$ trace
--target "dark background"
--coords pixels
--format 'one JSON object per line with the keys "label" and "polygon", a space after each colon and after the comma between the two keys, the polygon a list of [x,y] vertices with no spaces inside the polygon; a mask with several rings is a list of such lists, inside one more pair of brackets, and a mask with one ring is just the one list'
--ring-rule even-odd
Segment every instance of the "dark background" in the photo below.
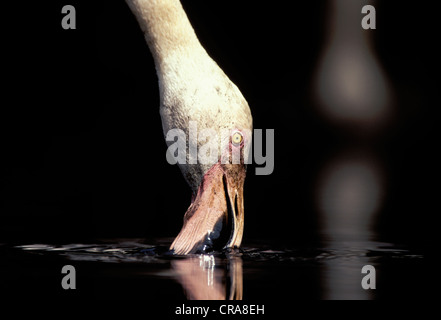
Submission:
{"label": "dark background", "polygon": [[[138,25],[124,1],[50,1],[49,3],[21,2],[3,8],[2,109],[0,242],[17,243],[88,241],[98,238],[129,237],[147,238],[174,237],[180,230],[183,216],[190,202],[190,192],[177,166],[168,165],[165,158],[166,147],[163,137],[159,112],[159,94],[153,61]],[[290,244],[311,243],[319,239],[315,192],[317,174],[325,163],[341,150],[361,146],[369,148],[382,165],[387,177],[386,192],[375,226],[380,240],[422,246],[431,234],[428,230],[439,211],[437,203],[439,181],[435,151],[440,147],[435,133],[439,119],[439,55],[436,46],[439,41],[439,30],[432,2],[382,1],[376,4],[378,30],[372,31],[376,53],[393,86],[395,101],[393,118],[368,138],[355,128],[342,127],[328,122],[317,114],[311,92],[313,74],[324,43],[326,1],[279,2],[235,1],[183,1],[184,7],[202,44],[248,100],[253,116],[255,129],[275,129],[275,169],[270,176],[256,176],[251,164],[245,186],[245,243],[255,240],[280,241]],[[66,4],[74,5],[77,12],[77,30],[61,29],[61,7]]]}

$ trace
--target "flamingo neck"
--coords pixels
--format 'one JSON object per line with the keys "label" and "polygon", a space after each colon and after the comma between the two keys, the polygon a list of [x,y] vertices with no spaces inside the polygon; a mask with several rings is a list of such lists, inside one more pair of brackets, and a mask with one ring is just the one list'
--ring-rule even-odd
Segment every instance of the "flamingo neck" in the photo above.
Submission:
{"label": "flamingo neck", "polygon": [[164,76],[177,73],[184,65],[197,65],[199,59],[209,57],[201,45],[179,0],[126,0],[129,6],[136,17],[144,33],[146,41],[153,56],[159,80],[162,81]]}

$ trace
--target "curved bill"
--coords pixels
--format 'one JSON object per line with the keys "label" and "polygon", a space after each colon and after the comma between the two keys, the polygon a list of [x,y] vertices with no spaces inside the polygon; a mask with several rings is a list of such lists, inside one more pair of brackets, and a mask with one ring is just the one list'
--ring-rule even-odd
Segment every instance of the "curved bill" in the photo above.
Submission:
{"label": "curved bill", "polygon": [[176,254],[204,253],[216,250],[236,247],[240,246],[242,239],[244,224],[243,188],[245,177],[246,168],[244,164],[223,164],[217,163],[205,174],[197,193],[193,201],[185,214],[183,227],[169,249]]}

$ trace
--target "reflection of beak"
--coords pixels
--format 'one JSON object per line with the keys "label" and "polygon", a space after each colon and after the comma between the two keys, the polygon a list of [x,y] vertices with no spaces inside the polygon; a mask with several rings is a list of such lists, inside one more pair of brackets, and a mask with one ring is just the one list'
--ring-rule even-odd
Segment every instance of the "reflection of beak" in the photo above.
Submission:
{"label": "reflection of beak", "polygon": [[242,239],[244,223],[243,186],[245,178],[245,166],[242,164],[223,164],[217,163],[211,167],[209,171],[205,174],[194,200],[188,209],[184,217],[184,225],[180,232],[170,247],[176,254],[203,253],[218,249],[236,247],[240,246]]}
{"label": "reflection of beak", "polygon": [[242,261],[241,257],[235,256],[230,257],[227,253],[227,264],[222,263],[217,266],[218,262],[213,255],[200,255],[196,257],[193,256],[185,259],[174,259],[171,264],[179,283],[183,286],[186,297],[190,300],[242,300],[243,296],[243,280]]}

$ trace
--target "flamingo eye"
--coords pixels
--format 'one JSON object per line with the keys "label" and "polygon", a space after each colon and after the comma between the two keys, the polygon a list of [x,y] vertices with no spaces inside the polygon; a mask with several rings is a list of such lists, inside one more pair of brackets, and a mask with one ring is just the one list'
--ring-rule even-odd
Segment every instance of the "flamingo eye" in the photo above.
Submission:
{"label": "flamingo eye", "polygon": [[237,146],[241,144],[243,140],[243,136],[242,135],[239,131],[235,131],[232,135],[232,143],[236,146]]}

